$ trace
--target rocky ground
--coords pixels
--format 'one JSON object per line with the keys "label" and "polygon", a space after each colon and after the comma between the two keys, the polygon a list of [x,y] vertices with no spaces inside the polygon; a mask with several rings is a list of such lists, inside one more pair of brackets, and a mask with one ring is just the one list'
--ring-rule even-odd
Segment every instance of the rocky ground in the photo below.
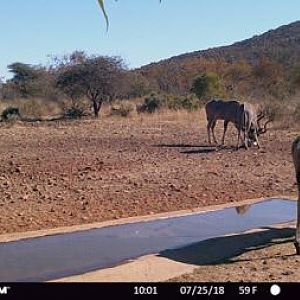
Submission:
{"label": "rocky ground", "polygon": [[[101,120],[66,121],[30,123],[1,124],[0,132],[0,234],[58,227],[142,215],[193,208],[254,198],[281,195],[296,195],[296,187],[290,150],[292,141],[297,134],[297,130],[270,129],[260,140],[263,148],[235,151],[236,133],[234,127],[228,131],[227,148],[215,151],[207,146],[207,142],[204,113],[176,113],[126,118],[104,116]],[[221,136],[221,123],[217,132]]]}
{"label": "rocky ground", "polygon": [[256,249],[251,251],[247,251],[241,255],[233,258],[225,263],[214,264],[202,266],[196,269],[193,273],[184,275],[173,279],[170,281],[179,282],[242,282],[300,282],[300,276],[299,272],[300,264],[300,259],[295,253],[293,243],[289,242],[286,243],[273,245],[262,249]]}

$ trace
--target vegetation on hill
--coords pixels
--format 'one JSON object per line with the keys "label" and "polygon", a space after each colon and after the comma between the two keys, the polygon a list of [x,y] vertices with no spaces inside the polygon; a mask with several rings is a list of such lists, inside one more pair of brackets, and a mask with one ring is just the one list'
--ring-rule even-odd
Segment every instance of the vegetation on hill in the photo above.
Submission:
{"label": "vegetation on hill", "polygon": [[[29,114],[48,114],[52,111],[70,118],[80,118],[90,114],[98,117],[103,103],[135,99],[133,103],[139,113],[146,112],[150,113],[163,108],[176,110],[180,109],[191,110],[201,107],[205,102],[214,97],[244,99],[271,104],[275,107],[293,106],[288,111],[297,111],[299,116],[299,103],[298,96],[300,88],[300,21],[299,21],[232,45],[184,54],[157,63],[153,63],[135,70],[128,70],[121,57],[88,56],[84,52],[76,51],[63,57],[54,57],[51,65],[47,67],[42,65],[31,65],[21,62],[15,62],[7,67],[14,76],[9,81],[0,83],[0,100],[5,102],[14,101],[16,102],[2,106],[2,110],[12,105],[20,110],[21,116],[25,111]],[[128,116],[133,109],[119,104],[112,109],[112,115]],[[22,101],[20,105],[16,100]]]}
{"label": "vegetation on hill", "polygon": [[220,77],[228,97],[267,98],[283,100],[287,99],[297,92],[300,86],[300,21],[280,27],[258,36],[227,46],[189,53],[178,56],[156,63],[150,64],[139,69],[140,73],[149,80],[150,84],[160,91],[171,93],[177,93],[184,94],[189,93],[194,78],[211,72],[216,73]]}

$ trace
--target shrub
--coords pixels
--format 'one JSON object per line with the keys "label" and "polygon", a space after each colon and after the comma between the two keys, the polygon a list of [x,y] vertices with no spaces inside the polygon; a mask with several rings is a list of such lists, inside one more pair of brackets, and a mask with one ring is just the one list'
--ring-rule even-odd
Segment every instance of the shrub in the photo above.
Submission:
{"label": "shrub", "polygon": [[134,109],[132,105],[129,103],[122,102],[118,103],[115,103],[111,108],[110,115],[115,116],[128,117],[130,114]]}
{"label": "shrub", "polygon": [[21,118],[19,110],[19,108],[13,107],[8,107],[2,112],[1,117],[1,119],[5,121],[20,119]]}
{"label": "shrub", "polygon": [[51,101],[48,101],[44,99],[40,98],[34,98],[30,99],[20,99],[16,102],[22,116],[22,118],[29,120],[37,120],[52,116],[56,116],[60,115],[61,116],[63,114],[61,105],[59,103]]}
{"label": "shrub", "polygon": [[195,94],[197,97],[203,101],[207,101],[209,99],[213,97],[224,97],[225,93],[224,88],[221,82],[221,80],[218,74],[212,72],[208,72],[200,75],[195,78],[192,84],[191,92]]}
{"label": "shrub", "polygon": [[162,107],[165,101],[165,100],[157,95],[153,94],[151,94],[150,97],[145,98],[144,103],[140,105],[136,105],[138,106],[136,108],[138,113],[154,113],[154,112]]}
{"label": "shrub", "polygon": [[201,106],[201,104],[199,100],[195,97],[191,95],[189,96],[176,96],[167,98],[167,104],[166,102],[167,108],[168,108],[172,110],[177,110],[184,109],[190,111],[196,110],[200,108]]}
{"label": "shrub", "polygon": [[74,106],[67,108],[64,112],[64,117],[71,119],[79,119],[85,116],[85,112],[83,108]]}

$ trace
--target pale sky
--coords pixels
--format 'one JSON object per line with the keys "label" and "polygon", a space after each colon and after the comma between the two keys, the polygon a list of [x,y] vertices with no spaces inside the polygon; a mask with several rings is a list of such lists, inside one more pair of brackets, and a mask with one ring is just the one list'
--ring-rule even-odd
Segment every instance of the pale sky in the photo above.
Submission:
{"label": "pale sky", "polygon": [[8,76],[7,65],[16,61],[33,64],[46,64],[49,60],[47,55],[61,55],[78,50],[83,50],[90,54],[109,55],[118,55],[123,57],[130,68],[136,67],[183,53],[229,44],[242,40],[300,19],[300,0],[162,0],[161,5],[158,0],[106,0],[106,7],[111,23],[107,33],[105,22],[97,4],[97,0],[1,0],[0,21],[0,76]]}

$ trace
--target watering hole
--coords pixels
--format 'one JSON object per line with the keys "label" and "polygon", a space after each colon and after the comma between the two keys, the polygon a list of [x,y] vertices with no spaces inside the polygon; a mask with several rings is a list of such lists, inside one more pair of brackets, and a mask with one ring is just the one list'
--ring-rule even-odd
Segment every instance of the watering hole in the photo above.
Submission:
{"label": "watering hole", "polygon": [[29,281],[46,281],[88,272],[93,270],[107,268],[144,255],[158,253],[164,250],[178,248],[191,244],[227,234],[238,233],[248,230],[271,225],[293,221],[296,216],[296,202],[287,200],[271,199],[254,204],[250,207],[228,208],[221,210],[198,213],[191,215],[138,223],[113,226],[65,234],[28,239],[5,243],[0,243],[0,282]]}

